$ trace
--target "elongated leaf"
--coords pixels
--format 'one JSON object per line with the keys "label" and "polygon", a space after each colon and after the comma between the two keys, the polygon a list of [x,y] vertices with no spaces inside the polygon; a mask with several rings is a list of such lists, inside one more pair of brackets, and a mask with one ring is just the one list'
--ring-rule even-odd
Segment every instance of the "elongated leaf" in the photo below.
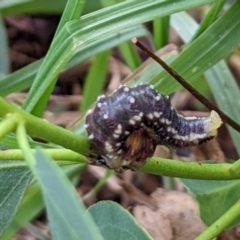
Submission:
{"label": "elongated leaf", "polygon": [[[220,17],[205,31],[193,42],[187,46],[179,56],[171,65],[172,68],[185,78],[188,82],[192,82],[204,72],[225,57],[237,46],[240,41],[240,20],[239,15],[240,5],[240,1],[236,1],[228,11]],[[165,94],[169,94],[176,90],[179,85],[176,81],[165,72],[162,72],[159,77],[158,82],[155,86],[159,89],[161,89]]]}
{"label": "elongated leaf", "polygon": [[137,239],[146,240],[152,240],[151,236],[142,228],[132,216],[131,214],[118,204],[114,202],[110,201],[102,201],[93,205],[87,210],[93,217],[105,240],[120,239],[124,239],[139,240]]}
{"label": "elongated leaf", "polygon": [[[41,213],[41,212],[44,208],[44,202],[43,200],[41,191],[39,186],[36,181],[34,183],[29,186],[25,194],[21,204],[12,222],[5,231],[3,235],[2,237],[1,235],[1,240],[7,240],[12,239],[17,232],[29,222]],[[85,169],[85,167],[82,163],[82,165],[76,166],[65,166],[63,169],[65,173],[69,178],[69,179],[75,183],[76,176],[79,176],[79,173]]]}
{"label": "elongated leaf", "polygon": [[61,240],[72,239],[77,239],[75,240],[84,239],[102,239],[100,234],[98,230],[93,221],[89,215],[84,214],[84,206],[79,200],[75,190],[72,185],[57,165],[41,152],[37,150],[36,157],[36,163],[33,167],[34,174],[38,180],[42,189],[43,194],[45,203],[47,208],[47,212],[52,234],[53,239]]}
{"label": "elongated leaf", "polygon": [[0,13],[0,54],[1,58],[0,69],[0,79],[5,75],[9,74],[10,66],[8,51],[7,35],[6,34],[5,26],[3,22],[1,12]]}
{"label": "elongated leaf", "polygon": [[[101,38],[97,38],[92,44],[82,48],[70,61],[67,65],[66,69],[70,68],[81,62],[82,62],[90,57],[94,56],[98,53],[111,48],[131,38],[133,35],[138,37],[143,36],[149,33],[141,26],[137,26],[132,28],[124,30],[114,34],[106,35]],[[39,68],[43,60],[39,60],[5,77],[0,83],[0,95],[5,96],[11,93],[20,91],[30,87]]]}
{"label": "elongated leaf", "polygon": [[21,163],[16,163],[10,164],[8,161],[7,163],[1,162],[0,167],[0,237],[14,216],[20,204],[27,186],[32,177],[31,173],[28,168],[21,166]]}
{"label": "elongated leaf", "polygon": [[[205,224],[209,226],[213,223],[220,217],[234,204],[240,199],[240,191],[239,193],[240,182],[239,180],[219,181],[194,180],[185,179],[181,179],[184,185],[195,195],[200,207],[200,215]],[[234,221],[229,228],[236,226],[240,221],[240,217]]]}
{"label": "elongated leaf", "polygon": [[[99,19],[91,24],[91,26],[82,27],[81,24],[84,23],[84,19],[77,21],[73,21],[65,25],[54,40],[53,48],[51,47],[41,67],[25,102],[23,106],[25,110],[35,115],[40,116],[44,109],[46,102],[46,93],[50,94],[55,84],[58,75],[60,71],[72,57],[73,55],[83,47],[92,43],[94,39],[101,38],[106,35],[118,32],[128,27],[130,19],[133,26],[153,19],[157,17],[165,16],[175,12],[187,9],[211,2],[211,0],[207,0],[189,1],[183,0],[175,2],[176,1],[151,1],[136,2],[126,2],[112,6],[105,9],[111,9],[111,22],[106,16],[104,20]],[[117,11],[113,18],[112,12],[116,9],[117,5]],[[44,94],[45,104],[42,98]],[[122,11],[118,10],[122,6]]]}

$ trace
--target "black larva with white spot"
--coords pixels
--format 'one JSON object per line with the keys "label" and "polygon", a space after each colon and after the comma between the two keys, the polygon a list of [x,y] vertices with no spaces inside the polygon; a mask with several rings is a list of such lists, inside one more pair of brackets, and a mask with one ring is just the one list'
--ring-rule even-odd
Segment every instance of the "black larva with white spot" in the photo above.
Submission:
{"label": "black larva with white spot", "polygon": [[157,145],[163,145],[176,148],[192,146],[197,145],[213,138],[216,134],[218,129],[221,124],[221,120],[217,113],[212,111],[210,116],[206,118],[184,117],[178,113],[172,107],[167,97],[160,94],[154,90],[152,86],[144,84],[131,88],[124,86],[120,86],[111,96],[107,97],[103,95],[99,97],[94,108],[87,113],[85,126],[88,133],[89,138],[99,154],[99,158],[96,163],[103,164],[116,171],[120,171],[125,168],[136,169],[142,166],[149,157],[153,156],[155,149]]}

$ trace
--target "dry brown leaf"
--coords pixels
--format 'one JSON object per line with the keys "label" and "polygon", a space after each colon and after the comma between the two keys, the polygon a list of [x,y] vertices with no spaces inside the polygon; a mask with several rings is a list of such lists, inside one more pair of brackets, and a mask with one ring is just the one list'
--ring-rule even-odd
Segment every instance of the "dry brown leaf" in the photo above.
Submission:
{"label": "dry brown leaf", "polygon": [[194,199],[189,195],[185,193],[174,191],[169,191],[158,188],[152,195],[153,199],[158,203],[158,209],[154,211],[146,206],[139,205],[133,208],[133,214],[137,220],[149,233],[156,240],[160,239],[165,240],[192,240],[207,228],[205,226],[198,216],[198,207]]}

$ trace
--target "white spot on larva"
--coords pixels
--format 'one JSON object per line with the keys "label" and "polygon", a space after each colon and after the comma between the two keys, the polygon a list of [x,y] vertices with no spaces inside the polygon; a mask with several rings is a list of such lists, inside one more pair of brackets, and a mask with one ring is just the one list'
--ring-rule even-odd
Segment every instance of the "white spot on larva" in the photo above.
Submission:
{"label": "white spot on larva", "polygon": [[118,124],[117,127],[118,129],[122,129],[122,125],[120,124]]}
{"label": "white spot on larva", "polygon": [[158,101],[162,98],[160,97],[162,96],[158,95],[154,98]]}
{"label": "white spot on larva", "polygon": [[84,127],[87,128],[89,127],[89,124],[84,124]]}
{"label": "white spot on larva", "polygon": [[118,137],[119,139],[119,135],[117,134],[113,134],[113,137],[117,139]]}
{"label": "white spot on larva", "polygon": [[133,104],[134,102],[135,104],[135,98],[131,96],[128,98],[128,101]]}
{"label": "white spot on larva", "polygon": [[92,109],[89,109],[86,114],[87,115],[91,114],[93,111]]}
{"label": "white spot on larva", "polygon": [[139,115],[141,117],[144,115],[143,112],[140,112]]}
{"label": "white spot on larva", "polygon": [[122,132],[122,128],[118,128],[116,129],[115,129],[114,133],[119,134],[123,133]]}
{"label": "white spot on larva", "polygon": [[140,90],[140,93],[143,94],[146,92],[144,90]]}
{"label": "white spot on larva", "polygon": [[167,129],[168,132],[171,132],[172,130],[171,126],[170,128],[169,126]]}
{"label": "white spot on larva", "polygon": [[113,155],[108,155],[108,158],[111,159],[113,158]]}
{"label": "white spot on larva", "polygon": [[129,135],[131,133],[129,131],[125,131],[124,133],[125,135]]}
{"label": "white spot on larva", "polygon": [[171,124],[171,121],[167,119],[166,120],[166,124],[169,125]]}
{"label": "white spot on larva", "polygon": [[141,120],[141,116],[137,115],[133,117],[134,120],[139,121]]}
{"label": "white spot on larva", "polygon": [[119,157],[116,156],[114,156],[113,159],[115,160]]}
{"label": "white spot on larva", "polygon": [[153,112],[153,115],[158,118],[162,115],[161,114],[160,112],[155,112],[157,111]]}
{"label": "white spot on larva", "polygon": [[122,152],[121,148],[120,150],[117,151],[117,154],[121,154]]}
{"label": "white spot on larva", "polygon": [[90,139],[93,139],[94,137],[94,135],[92,134],[91,135],[90,134],[88,138]]}
{"label": "white spot on larva", "polygon": [[143,123],[139,124],[144,127],[146,125]]}
{"label": "white spot on larva", "polygon": [[164,118],[160,119],[161,124],[162,123],[165,123],[166,119]]}
{"label": "white spot on larva", "polygon": [[116,147],[122,146],[121,145],[120,141],[119,143],[116,143]]}
{"label": "white spot on larva", "polygon": [[127,92],[129,91],[129,88],[128,87],[124,87],[124,91]]}
{"label": "white spot on larva", "polygon": [[109,115],[108,117],[108,114],[104,114],[103,117],[104,119],[108,119]]}
{"label": "white spot on larva", "polygon": [[103,95],[99,95],[101,96],[98,96],[97,101],[99,101],[101,99],[105,98],[107,96]]}
{"label": "white spot on larva", "polygon": [[111,145],[107,140],[105,143],[105,146],[111,146]]}
{"label": "white spot on larva", "polygon": [[147,117],[150,119],[153,119],[153,114],[149,113],[148,115],[147,113]]}
{"label": "white spot on larva", "polygon": [[191,117],[185,117],[185,119],[192,120],[197,119],[197,117],[193,116],[189,116]]}
{"label": "white spot on larva", "polygon": [[176,131],[173,127],[172,129],[172,133],[175,134],[177,133],[177,129]]}
{"label": "white spot on larva", "polygon": [[136,122],[132,119],[130,119],[129,122],[131,125],[135,125]]}
{"label": "white spot on larva", "polygon": [[99,107],[99,109],[102,105],[103,104],[99,102],[98,104],[97,102],[97,107]]}
{"label": "white spot on larva", "polygon": [[150,88],[153,89],[154,89],[154,86],[153,85],[149,85]]}

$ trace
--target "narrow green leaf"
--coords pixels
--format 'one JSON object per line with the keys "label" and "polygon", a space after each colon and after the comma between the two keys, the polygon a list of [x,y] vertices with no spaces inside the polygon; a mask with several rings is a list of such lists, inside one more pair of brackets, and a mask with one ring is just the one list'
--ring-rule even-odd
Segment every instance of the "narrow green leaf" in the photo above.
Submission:
{"label": "narrow green leaf", "polygon": [[7,36],[6,33],[4,22],[3,23],[1,12],[0,13],[0,54],[1,58],[0,69],[1,76],[0,74],[0,79],[5,75],[9,74],[10,68],[10,64],[8,50]]}
{"label": "narrow green leaf", "polygon": [[[23,106],[25,110],[35,115],[40,116],[43,111],[43,106],[39,107],[37,106],[44,93],[50,93],[56,81],[56,79],[59,73],[76,52],[84,46],[91,44],[94,40],[94,38],[100,38],[108,34],[119,33],[119,31],[128,27],[130,19],[132,25],[136,25],[148,21],[152,20],[157,17],[161,17],[179,11],[202,5],[214,1],[212,0],[204,0],[192,1],[182,0],[176,2],[172,0],[164,2],[160,0],[153,1],[136,2],[125,2],[108,7],[107,10],[111,10],[111,18],[106,18],[100,22],[99,18],[97,22],[93,19],[91,26],[87,26],[85,29],[80,26],[84,21],[84,17],[80,20],[72,21],[65,25],[54,40],[54,47],[49,50],[45,59],[40,69],[27,98]],[[116,8],[117,5],[117,11],[113,18],[113,12]],[[123,6],[122,11],[118,10],[120,6]],[[99,29],[100,25],[103,28]],[[37,110],[35,113],[35,107]]]}
{"label": "narrow green leaf", "polygon": [[[96,38],[93,43],[79,50],[73,57],[66,66],[65,69],[68,69],[72,67],[101,52],[116,46],[121,43],[132,38],[132,36],[140,37],[147,35],[147,31],[141,26],[136,26],[113,34],[105,35],[101,38]],[[27,88],[31,86],[35,76],[38,71],[41,64],[43,60],[39,60],[5,77],[0,83],[0,96],[5,96],[9,94],[14,92],[18,92]]]}
{"label": "narrow green leaf", "polygon": [[110,201],[101,201],[91,206],[86,212],[91,214],[102,234],[105,240],[120,239],[124,239],[139,240],[137,239],[146,240],[152,240],[151,236],[140,226],[130,213],[118,204],[114,202]]}
{"label": "narrow green leaf", "polygon": [[[205,224],[209,226],[213,223],[219,218],[233,205],[240,199],[240,191],[239,193],[240,182],[239,180],[219,181],[196,180],[186,179],[181,179],[184,185],[195,195],[200,207],[200,214],[201,218]],[[236,226],[240,221],[240,217],[234,221],[229,228]]]}
{"label": "narrow green leaf", "polygon": [[207,14],[202,21],[197,31],[192,38],[192,41],[198,37],[202,33],[216,20],[219,14],[222,9],[222,8],[226,2],[226,0],[219,0],[212,4],[211,8],[210,9]]}
{"label": "narrow green leaf", "polygon": [[38,180],[42,189],[43,195],[47,210],[48,217],[51,229],[53,239],[61,240],[71,239],[75,240],[84,239],[102,239],[100,234],[98,230],[90,216],[84,213],[84,206],[80,201],[73,186],[66,177],[60,168],[51,160],[44,154],[40,151],[37,151],[36,156],[36,163],[33,167],[34,174]]}
{"label": "narrow green leaf", "polygon": [[170,28],[169,22],[170,18],[169,16],[165,16],[167,17],[158,18],[153,21],[153,26],[154,42],[157,50],[163,47],[169,43],[169,26]]}
{"label": "narrow green leaf", "polygon": [[[40,214],[44,207],[44,203],[40,189],[39,185],[35,182],[29,186],[25,194],[21,204],[12,222],[5,231],[3,235],[2,237],[1,235],[1,240],[7,240],[12,239],[17,232],[29,222],[35,218]],[[79,173],[85,169],[85,167],[82,163],[82,165],[76,166],[65,166],[63,169],[65,173],[69,178],[70,180],[75,182],[76,176],[79,176]]]}
{"label": "narrow green leaf", "polygon": [[0,165],[0,222],[0,237],[6,228],[13,218],[20,204],[27,186],[32,177],[31,173],[28,168],[20,166],[21,164],[12,163],[6,162],[8,163],[1,162]]}
{"label": "narrow green leaf", "polygon": [[55,35],[57,35],[60,29],[68,22],[72,20],[77,19],[81,16],[85,5],[86,0],[70,0],[72,1],[67,1],[67,3],[64,9],[64,11],[63,13],[57,29]]}
{"label": "narrow green leaf", "polygon": [[82,113],[88,109],[94,102],[101,93],[104,87],[104,83],[106,82],[106,78],[108,66],[109,61],[110,51],[105,51],[105,52],[98,54],[93,61],[93,62],[88,72],[88,74],[86,78],[84,83],[83,94],[83,100],[80,106],[80,112]]}
{"label": "narrow green leaf", "polygon": [[119,45],[119,49],[127,65],[130,69],[130,70],[134,71],[135,69],[141,65],[141,60],[136,50],[131,42],[127,42]]}
{"label": "narrow green leaf", "polygon": [[[228,11],[220,17],[192,43],[185,47],[183,51],[179,56],[170,66],[189,82],[191,83],[204,72],[225,57],[237,46],[240,41],[240,20],[239,15],[240,5],[240,1],[236,1]],[[157,89],[164,89],[164,94],[169,94],[176,90],[179,85],[174,79],[165,72],[162,72],[159,76],[159,80],[157,85],[155,85]]]}

